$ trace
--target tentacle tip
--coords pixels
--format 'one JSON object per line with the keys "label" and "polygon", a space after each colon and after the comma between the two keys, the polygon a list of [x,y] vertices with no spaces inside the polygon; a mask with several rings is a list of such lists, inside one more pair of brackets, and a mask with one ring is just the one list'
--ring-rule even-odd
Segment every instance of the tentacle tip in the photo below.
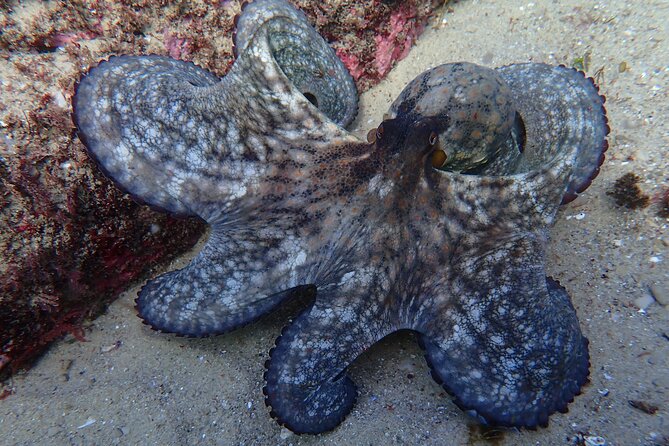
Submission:
{"label": "tentacle tip", "polygon": [[317,434],[331,431],[340,425],[353,408],[357,399],[357,389],[354,383],[346,376],[343,384],[345,388],[340,398],[330,400],[337,406],[323,407],[317,404],[307,408],[303,406],[314,394],[304,395],[296,395],[282,391],[274,391],[269,387],[277,387],[275,382],[266,370],[265,375],[265,384],[263,388],[264,402],[269,411],[270,416],[280,425],[299,435],[306,434]]}
{"label": "tentacle tip", "polygon": [[140,291],[135,301],[135,306],[134,306],[138,316],[144,325],[148,326],[155,332],[174,335],[178,337],[197,338],[202,338],[207,337],[213,334],[206,331],[199,330],[193,327],[184,328],[171,324],[169,319],[164,317],[160,320],[153,318],[147,314],[147,301],[149,300],[146,295],[148,290],[147,286],[153,282],[149,281]]}
{"label": "tentacle tip", "polygon": [[[434,379],[439,384],[452,396],[455,404],[466,413],[482,424],[497,427],[520,428],[531,430],[547,426],[551,415],[557,412],[564,413],[568,412],[568,405],[573,402],[575,397],[581,393],[583,387],[588,381],[590,362],[587,348],[588,342],[587,338],[582,337],[582,343],[573,365],[566,368],[568,374],[562,378],[559,389],[544,389],[545,397],[532,393],[524,396],[520,394],[516,402],[509,402],[506,408],[499,405],[499,400],[484,398],[483,402],[477,399],[463,398],[457,388],[453,388],[439,375],[436,365],[427,353],[426,359]],[[518,405],[524,402],[527,405],[522,408]],[[558,286],[562,288],[557,281],[553,281]],[[430,348],[427,341],[423,344]],[[533,400],[536,404],[528,404]],[[484,391],[481,395],[488,393]]]}
{"label": "tentacle tip", "polygon": [[[609,143],[606,137],[610,131],[609,125],[605,122],[605,137],[602,143],[599,156],[594,164],[595,166],[587,178],[573,187],[568,188],[563,197],[561,205],[568,204],[577,198],[579,194],[585,191],[599,175],[601,168],[606,157],[606,153],[609,147]],[[605,121],[607,121],[606,114],[604,114]]]}
{"label": "tentacle tip", "polygon": [[232,53],[235,60],[239,57],[236,40],[237,42],[238,25],[240,17],[245,7],[246,7],[249,2],[245,1],[241,3],[240,12],[233,17],[232,46]]}
{"label": "tentacle tip", "polygon": [[[279,373],[272,362],[278,360],[272,356],[276,351],[276,345],[270,352],[270,357],[265,364],[265,371],[263,377],[265,384],[263,388],[264,402],[269,411],[270,416],[280,425],[299,435],[306,434],[317,434],[330,431],[339,426],[355,405],[357,398],[357,388],[352,380],[344,372],[339,379],[324,383],[316,388],[279,382]],[[277,347],[282,337],[278,336],[276,343]]]}

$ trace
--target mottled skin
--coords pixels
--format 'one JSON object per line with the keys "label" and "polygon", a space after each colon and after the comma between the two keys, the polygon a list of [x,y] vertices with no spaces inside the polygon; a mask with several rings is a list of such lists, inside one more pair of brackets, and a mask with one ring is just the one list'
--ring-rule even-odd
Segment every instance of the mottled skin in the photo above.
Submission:
{"label": "mottled skin", "polygon": [[[504,165],[508,165],[511,158],[515,160],[520,154],[519,147],[504,144],[511,141],[510,136],[515,123],[516,115],[511,92],[501,76],[494,70],[469,63],[459,63],[440,66],[419,76],[409,84],[391,106],[388,116],[392,120],[400,118],[404,121],[415,121],[429,116],[433,119],[448,120],[448,125],[439,126],[441,132],[433,134],[437,138],[433,143],[434,148],[444,151],[445,160],[443,164],[433,166],[448,171],[469,173],[481,168],[494,160]],[[420,92],[430,92],[426,96]]]}
{"label": "mottled skin", "polygon": [[[81,81],[74,101],[76,124],[90,152],[109,176],[137,198],[170,212],[200,216],[211,224],[211,235],[203,249],[188,267],[149,280],[136,301],[140,316],[155,329],[191,336],[218,334],[237,328],[272,310],[296,292],[311,293],[314,302],[282,332],[267,364],[265,394],[274,418],[295,432],[322,432],[336,427],[351,409],[357,392],[345,370],[358,355],[389,333],[406,328],[418,332],[434,375],[455,397],[457,403],[490,424],[531,427],[545,425],[551,412],[564,409],[588,377],[588,349],[566,290],[543,272],[548,231],[560,203],[583,189],[598,171],[608,130],[600,96],[591,81],[571,69],[535,64],[514,65],[494,71],[468,64],[442,65],[421,75],[405,89],[371,143],[362,142],[342,128],[353,119],[357,107],[355,89],[343,66],[298,12],[282,1],[264,0],[247,5],[239,19],[235,42],[240,56],[222,81],[192,65],[158,56],[118,57],[102,63]],[[471,100],[458,100],[444,92],[444,86],[458,84],[470,76],[495,88],[468,88]],[[433,168],[435,151],[461,160],[454,169]],[[474,145],[466,135],[478,130],[482,135]]]}

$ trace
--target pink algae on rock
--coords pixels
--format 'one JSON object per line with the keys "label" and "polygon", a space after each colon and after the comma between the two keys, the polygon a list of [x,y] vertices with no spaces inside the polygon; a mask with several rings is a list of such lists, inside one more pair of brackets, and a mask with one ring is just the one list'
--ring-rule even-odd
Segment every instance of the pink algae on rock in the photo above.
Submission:
{"label": "pink algae on rock", "polygon": [[377,46],[375,64],[379,77],[383,77],[390,71],[393,63],[406,57],[411,47],[424,28],[424,21],[416,20],[417,16],[416,6],[404,3],[390,15],[389,32],[381,34],[375,36],[375,41]]}
{"label": "pink algae on rock", "polygon": [[165,43],[165,47],[169,56],[176,59],[182,59],[186,58],[190,55],[191,51],[190,45],[188,41],[184,38],[180,38],[172,34],[166,29],[163,33],[163,38]]}
{"label": "pink algae on rock", "polygon": [[359,90],[363,91],[379,82],[392,68],[396,62],[406,56],[411,47],[424,28],[425,24],[436,8],[447,2],[434,0],[424,0],[386,1],[378,0],[313,2],[304,0],[294,2],[305,11],[318,31],[329,41],[356,81]]}
{"label": "pink algae on rock", "polygon": [[341,49],[337,49],[336,52],[337,56],[341,59],[344,64],[353,78],[358,81],[364,76],[365,70],[363,65],[358,57],[354,54],[347,53],[346,51]]}

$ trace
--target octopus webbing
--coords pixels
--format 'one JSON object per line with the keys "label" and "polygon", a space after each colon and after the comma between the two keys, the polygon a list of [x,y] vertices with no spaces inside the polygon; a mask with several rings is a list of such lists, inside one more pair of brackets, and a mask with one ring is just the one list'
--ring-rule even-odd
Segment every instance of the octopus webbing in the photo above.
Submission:
{"label": "octopus webbing", "polygon": [[222,80],[193,64],[159,56],[119,56],[102,62],[81,79],[73,103],[79,136],[103,171],[128,193],[147,204],[174,214],[199,216],[212,227],[207,243],[187,267],[155,277],[142,288],[136,302],[140,318],[157,330],[189,336],[221,334],[250,323],[298,294],[311,296],[311,303],[281,332],[266,364],[264,393],[273,418],[298,434],[333,430],[353,408],[357,389],[345,371],[355,358],[385,336],[401,329],[416,332],[434,377],[453,397],[457,405],[487,424],[533,428],[545,424],[554,411],[564,411],[589,377],[589,349],[566,289],[544,273],[548,233],[560,204],[573,200],[597,175],[607,147],[608,122],[597,86],[580,72],[561,66],[526,63],[491,69],[467,63],[445,64],[422,73],[403,90],[380,125],[363,142],[345,129],[357,113],[357,93],[352,79],[336,55],[308,23],[305,16],[283,0],[257,0],[244,6],[234,36],[237,59]]}

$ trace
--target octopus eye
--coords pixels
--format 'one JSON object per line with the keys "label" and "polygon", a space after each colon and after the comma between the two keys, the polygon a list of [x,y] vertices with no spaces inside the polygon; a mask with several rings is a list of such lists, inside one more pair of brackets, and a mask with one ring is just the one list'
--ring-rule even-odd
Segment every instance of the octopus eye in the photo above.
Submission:
{"label": "octopus eye", "polygon": [[377,138],[376,134],[377,130],[377,129],[372,128],[374,129],[370,129],[368,133],[366,138],[368,143],[375,143]]}
{"label": "octopus eye", "polygon": [[438,140],[438,136],[436,132],[431,132],[428,139],[429,145],[433,146],[434,145],[436,144]]}
{"label": "octopus eye", "polygon": [[448,157],[445,151],[440,149],[437,149],[432,152],[431,158],[431,162],[433,167],[438,169],[444,167],[446,163]]}
{"label": "octopus eye", "polygon": [[381,139],[383,134],[384,129],[383,128],[383,124],[381,124],[377,127],[376,132],[376,139]]}

